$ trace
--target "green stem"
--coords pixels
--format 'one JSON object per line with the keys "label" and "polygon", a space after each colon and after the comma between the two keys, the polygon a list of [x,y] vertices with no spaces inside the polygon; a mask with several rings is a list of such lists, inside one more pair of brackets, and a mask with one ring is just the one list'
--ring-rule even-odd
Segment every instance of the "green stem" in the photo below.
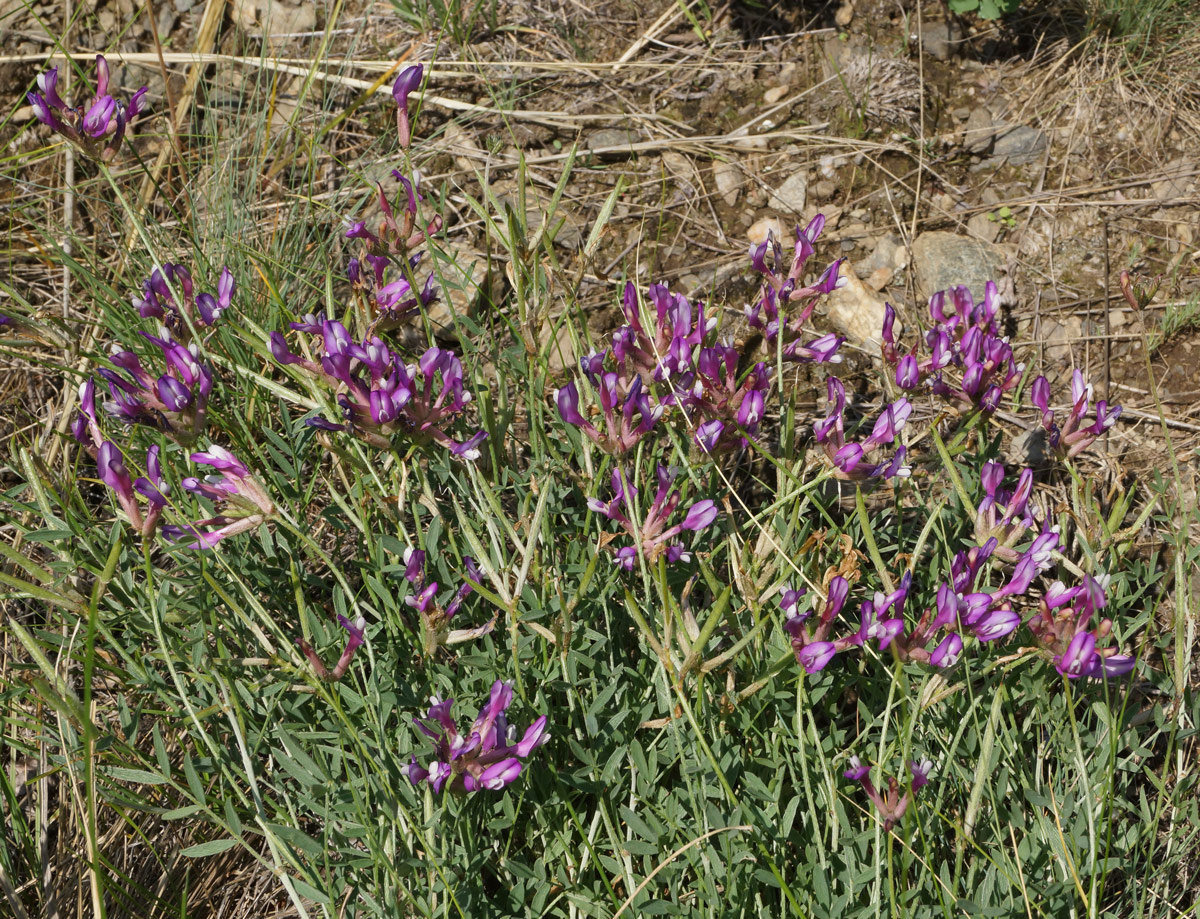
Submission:
{"label": "green stem", "polygon": [[885,589],[890,595],[895,589],[894,584],[885,566],[875,540],[866,508],[862,488],[856,485],[856,510],[870,557],[878,572]]}
{"label": "green stem", "polygon": [[967,494],[956,467],[949,453],[936,428],[936,424],[929,428],[936,448],[948,474],[957,495],[962,503],[964,510],[974,508],[974,503]]}

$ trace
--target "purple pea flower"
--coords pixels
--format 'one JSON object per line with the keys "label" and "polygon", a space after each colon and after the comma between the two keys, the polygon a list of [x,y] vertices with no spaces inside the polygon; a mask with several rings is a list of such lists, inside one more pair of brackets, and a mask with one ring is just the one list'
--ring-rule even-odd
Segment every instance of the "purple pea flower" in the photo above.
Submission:
{"label": "purple pea flower", "polygon": [[386,449],[392,447],[392,438],[400,434],[419,445],[436,444],[465,460],[476,460],[481,454],[479,447],[488,434],[481,430],[462,442],[454,440],[445,429],[466,410],[473,397],[464,387],[462,363],[452,351],[434,346],[426,350],[413,365],[407,363],[379,337],[370,336],[357,344],[342,324],[315,315],[291,326],[296,330],[319,336],[323,351],[318,362],[304,360],[290,350],[283,335],[277,332],[270,336],[270,350],[279,363],[294,366],[331,391],[343,414],[344,422],[335,423],[325,419],[308,420],[309,425],[331,431],[348,430],[367,443]]}
{"label": "purple pea flower", "polygon": [[392,93],[397,106],[397,126],[401,149],[408,149],[411,141],[411,135],[409,109],[409,95],[420,86],[423,76],[423,64],[409,65],[402,70],[393,86]]}
{"label": "purple pea flower", "polygon": [[1029,628],[1046,656],[1050,658],[1059,672],[1068,677],[1112,678],[1125,675],[1133,669],[1135,662],[1133,656],[1117,654],[1114,647],[1099,647],[1100,641],[1112,633],[1113,621],[1106,617],[1093,621],[1107,605],[1104,580],[1085,575],[1083,585],[1070,589],[1060,582],[1051,584],[1040,601],[1038,611],[1029,622]]}
{"label": "purple pea flower", "polygon": [[446,789],[456,793],[469,793],[483,790],[499,791],[517,779],[531,753],[549,740],[546,715],[541,716],[528,727],[520,741],[512,744],[505,715],[513,697],[512,687],[498,680],[492,686],[489,698],[468,732],[461,732],[450,714],[453,699],[442,702],[435,696],[425,719],[414,718],[415,726],[433,742],[433,759],[422,767],[414,756],[408,770],[408,778],[414,785],[426,781],[436,794]]}
{"label": "purple pea flower", "polygon": [[837,377],[828,377],[827,392],[830,405],[826,417],[813,424],[814,437],[823,449],[833,468],[833,476],[857,482],[872,478],[888,479],[909,474],[909,469],[902,465],[906,449],[900,446],[889,460],[877,463],[867,460],[867,455],[883,445],[892,443],[903,428],[912,410],[911,404],[904,397],[886,407],[874,425],[872,434],[860,443],[846,442],[844,432],[845,388]]}
{"label": "purple pea flower", "polygon": [[836,647],[833,642],[823,641],[818,641],[805,645],[797,654],[797,659],[807,673],[814,674],[824,669],[836,654]]}
{"label": "purple pea flower", "polygon": [[414,591],[404,599],[405,604],[416,610],[420,617],[424,652],[431,657],[442,647],[460,643],[486,635],[493,630],[496,622],[495,616],[481,626],[463,629],[449,629],[450,621],[459,610],[465,600],[483,580],[483,572],[469,555],[462,558],[466,576],[444,607],[438,600],[438,582],[427,581],[425,572],[426,552],[409,547],[404,553],[405,575]]}
{"label": "purple pea flower", "polygon": [[97,456],[97,469],[100,480],[112,490],[117,501],[135,529],[141,531],[144,523],[134,491],[133,482],[125,466],[123,454],[117,445],[107,440],[100,445]]}
{"label": "purple pea flower", "polygon": [[186,547],[192,549],[210,549],[224,539],[255,528],[264,523],[276,513],[273,502],[263,487],[240,460],[223,447],[213,444],[208,451],[193,453],[190,458],[194,462],[212,467],[220,475],[184,478],[181,483],[184,489],[212,502],[218,511],[216,515],[184,525],[169,525],[162,528],[164,536],[173,541],[193,540]]}
{"label": "purple pea flower", "polygon": [[87,105],[69,105],[57,93],[58,72],[56,67],[40,75],[37,80],[39,91],[26,94],[37,119],[57,133],[74,143],[89,155],[106,162],[112,159],[120,148],[128,124],[141,110],[147,87],[141,87],[126,104],[109,95],[109,69],[104,56],[96,55],[97,75],[95,93]]}
{"label": "purple pea flower", "polygon": [[1071,383],[1071,409],[1061,427],[1055,422],[1056,413],[1049,408],[1050,388],[1046,377],[1038,377],[1031,388],[1031,400],[1041,414],[1041,424],[1047,432],[1050,445],[1064,458],[1073,458],[1085,450],[1099,437],[1115,424],[1122,411],[1121,406],[1109,406],[1105,399],[1097,402],[1092,423],[1086,423],[1093,391],[1091,384],[1086,382],[1080,370],[1074,369]]}
{"label": "purple pea flower", "polygon": [[943,669],[951,667],[958,661],[963,649],[963,643],[961,637],[954,632],[945,637],[932,654],[930,662],[936,667]]}
{"label": "purple pea flower", "polygon": [[843,773],[846,778],[859,782],[882,818],[885,831],[890,831],[899,823],[918,790],[928,783],[933,764],[928,760],[910,762],[909,767],[912,777],[911,789],[901,791],[900,781],[893,777],[888,778],[886,791],[881,795],[870,779],[870,769],[861,763],[857,756],[851,756],[849,760],[850,768]]}
{"label": "purple pea flower", "polygon": [[994,536],[997,541],[995,555],[1007,562],[1016,562],[1020,555],[1012,548],[1035,522],[1028,507],[1033,485],[1033,470],[1028,468],[1022,471],[1014,488],[1008,489],[1003,488],[1004,468],[1002,464],[988,460],[981,472],[981,484],[986,494],[977,509],[975,517],[976,537],[981,543]]}
{"label": "purple pea flower", "polygon": [[919,355],[917,346],[902,358],[892,335],[893,314],[885,310],[883,351],[886,361],[896,364],[895,380],[900,389],[911,391],[926,379],[932,392],[964,410],[991,413],[998,409],[1005,394],[1018,386],[1025,366],[1016,362],[1012,348],[998,326],[999,294],[994,282],[987,282],[984,299],[976,305],[968,288],[962,286],[935,293],[928,303],[933,325],[923,337],[925,355]]}
{"label": "purple pea flower", "polygon": [[[805,286],[801,281],[807,260],[815,253],[814,243],[824,228],[826,218],[818,214],[805,228],[795,227],[796,242],[790,262],[785,262],[782,245],[771,232],[766,241],[750,247],[751,266],[764,276],[758,303],[746,307],[746,318],[749,325],[762,333],[769,343],[782,334],[785,341],[783,355],[786,360],[798,362],[822,362],[839,360],[836,353],[842,339],[828,335],[806,345],[800,342],[805,326],[821,296],[847,283],[840,275],[841,259],[826,268],[816,283]],[[793,302],[802,304],[799,313],[785,319],[780,313]]]}
{"label": "purple pea flower", "polygon": [[588,500],[588,507],[596,513],[618,523],[631,539],[636,540],[640,534],[640,542],[619,548],[613,561],[626,571],[632,571],[640,549],[649,564],[664,555],[668,563],[690,560],[690,555],[680,544],[669,542],[685,530],[698,532],[711,526],[720,514],[713,500],[705,499],[692,504],[679,524],[668,526],[681,501],[680,489],[672,487],[678,471],[661,465],[657,469],[657,488],[655,496],[642,521],[640,529],[636,528],[624,509],[639,490],[626,480],[620,468],[614,468],[612,475],[613,498],[607,503],[595,497]]}

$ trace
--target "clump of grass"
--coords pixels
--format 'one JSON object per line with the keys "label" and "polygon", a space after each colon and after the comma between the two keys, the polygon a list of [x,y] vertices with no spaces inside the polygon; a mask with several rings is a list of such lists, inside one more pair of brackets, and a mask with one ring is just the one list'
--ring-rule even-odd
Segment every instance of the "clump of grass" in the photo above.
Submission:
{"label": "clump of grass", "polygon": [[1152,352],[1158,350],[1174,337],[1190,330],[1200,328],[1200,293],[1194,293],[1185,299],[1168,301],[1164,306],[1162,315],[1156,328],[1152,329],[1148,338],[1148,346]]}

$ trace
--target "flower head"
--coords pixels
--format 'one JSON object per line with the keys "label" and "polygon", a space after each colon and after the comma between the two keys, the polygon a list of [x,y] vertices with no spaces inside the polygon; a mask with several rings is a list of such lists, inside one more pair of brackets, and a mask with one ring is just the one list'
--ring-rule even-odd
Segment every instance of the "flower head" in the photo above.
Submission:
{"label": "flower head", "polygon": [[26,94],[36,118],[56,132],[74,143],[89,155],[105,161],[111,160],[119,150],[128,125],[142,109],[147,88],[143,86],[125,104],[109,94],[109,67],[103,55],[96,55],[97,75],[94,95],[87,104],[70,105],[57,93],[58,71],[57,66],[40,75],[37,80],[39,91]]}
{"label": "flower head", "polygon": [[443,702],[435,697],[425,719],[414,718],[415,726],[433,742],[432,759],[422,766],[414,756],[408,770],[408,778],[414,784],[426,781],[434,791],[439,793],[446,788],[455,792],[499,791],[517,779],[523,770],[525,761],[534,750],[549,740],[546,715],[540,716],[526,730],[520,741],[511,744],[505,714],[513,699],[512,686],[497,680],[493,685],[488,699],[468,731],[462,733],[450,714],[453,699]]}

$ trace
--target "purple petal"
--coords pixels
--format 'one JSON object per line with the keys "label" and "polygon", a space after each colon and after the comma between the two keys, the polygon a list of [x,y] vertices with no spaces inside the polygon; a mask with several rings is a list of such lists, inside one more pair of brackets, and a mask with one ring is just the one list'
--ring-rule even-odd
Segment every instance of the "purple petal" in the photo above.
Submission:
{"label": "purple petal", "polygon": [[397,104],[403,109],[407,111],[409,94],[420,86],[423,75],[423,64],[417,64],[407,67],[401,71],[393,85],[392,94]]}
{"label": "purple petal", "polygon": [[719,513],[716,506],[712,500],[706,499],[695,503],[689,510],[682,524],[683,529],[696,531],[706,528],[714,522]]}
{"label": "purple petal", "polygon": [[534,721],[526,731],[522,739],[516,746],[517,755],[525,759],[536,748],[546,743],[549,739],[549,734],[547,728],[547,717],[543,715]]}
{"label": "purple petal", "polygon": [[931,656],[931,663],[938,668],[947,668],[953,666],[958,660],[963,649],[963,643],[961,637],[955,633],[951,633],[940,643]]}
{"label": "purple petal", "polygon": [[472,777],[468,775],[464,779],[468,791],[483,789],[498,791],[510,784],[518,778],[523,768],[521,762],[514,757],[504,759],[484,769],[475,782],[473,788],[471,782]]}
{"label": "purple petal", "polygon": [[799,661],[807,673],[812,674],[823,670],[836,654],[836,647],[832,642],[820,641],[806,645],[799,653]]}

